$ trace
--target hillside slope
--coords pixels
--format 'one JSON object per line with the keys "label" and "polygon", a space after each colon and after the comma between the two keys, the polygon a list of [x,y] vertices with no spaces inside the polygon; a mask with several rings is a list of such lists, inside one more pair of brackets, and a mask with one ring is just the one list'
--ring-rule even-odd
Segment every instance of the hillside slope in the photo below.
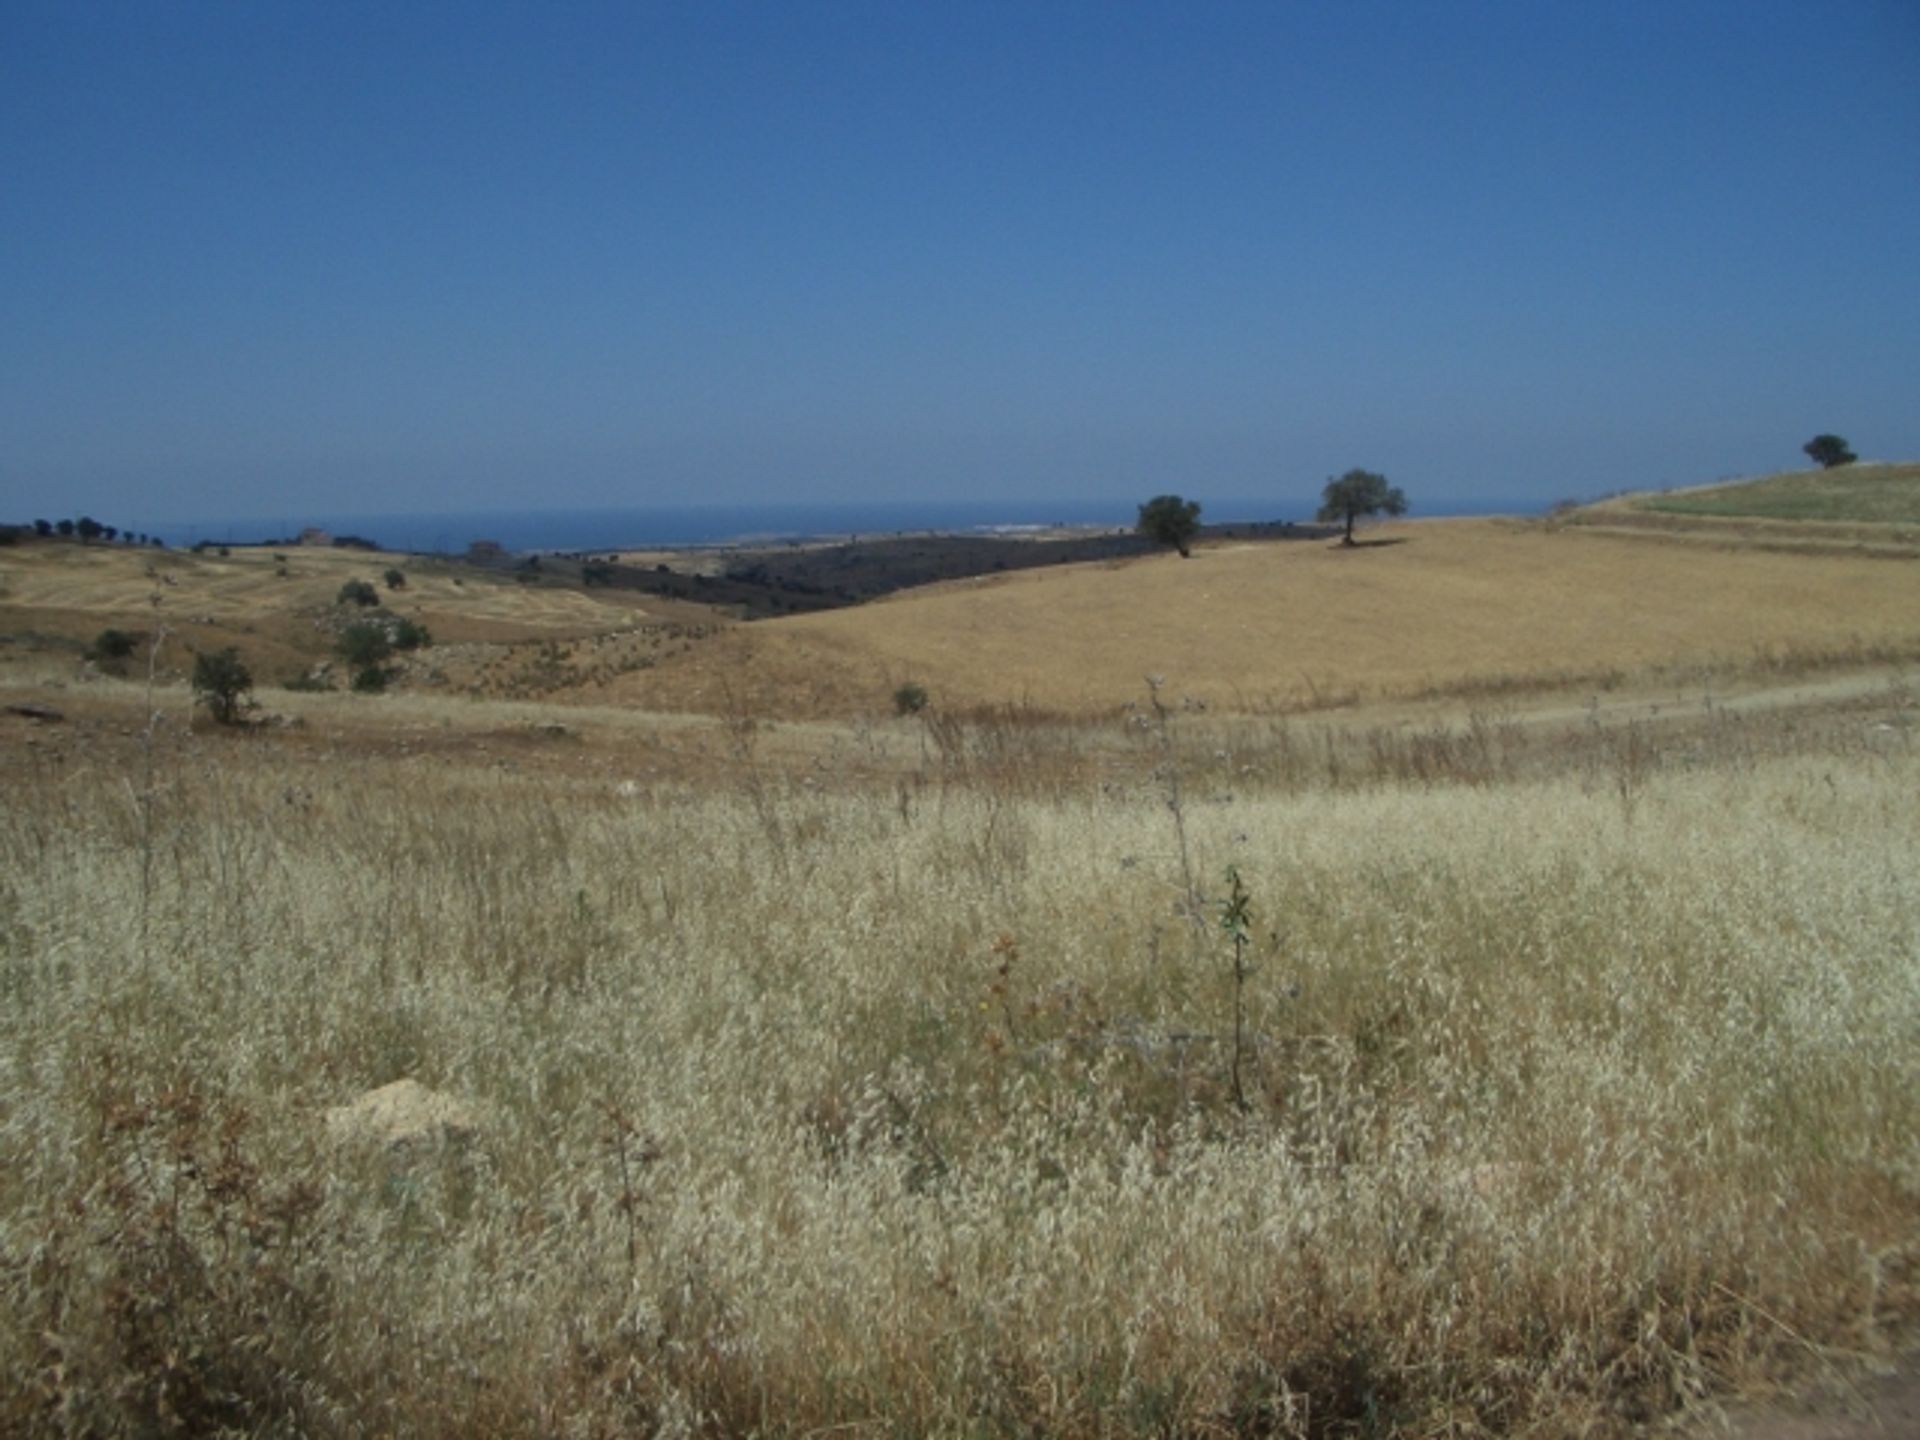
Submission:
{"label": "hillside slope", "polygon": [[1679,540],[1809,552],[1838,550],[1900,558],[1920,558],[1920,463],[1865,463],[1829,469],[1801,471],[1668,491],[1629,493],[1558,516],[1558,523],[1594,529],[1622,530]]}
{"label": "hillside slope", "polygon": [[651,706],[801,716],[883,710],[894,686],[913,678],[946,705],[1021,703],[1058,711],[1110,710],[1145,696],[1144,676],[1163,675],[1171,693],[1224,708],[1287,707],[1473,687],[1497,689],[1662,666],[1775,658],[1920,652],[1920,574],[1912,566],[1846,555],[1784,555],[1740,549],[1691,550],[1510,520],[1412,522],[1379,530],[1376,543],[1352,550],[1322,545],[1217,547],[1196,553],[1010,575],[932,588],[849,610],[733,629],[705,645],[619,682],[621,698]]}
{"label": "hillside slope", "polygon": [[1848,523],[1920,525],[1920,463],[1866,463],[1807,471],[1801,471],[1639,497],[1636,508],[1666,513]]}

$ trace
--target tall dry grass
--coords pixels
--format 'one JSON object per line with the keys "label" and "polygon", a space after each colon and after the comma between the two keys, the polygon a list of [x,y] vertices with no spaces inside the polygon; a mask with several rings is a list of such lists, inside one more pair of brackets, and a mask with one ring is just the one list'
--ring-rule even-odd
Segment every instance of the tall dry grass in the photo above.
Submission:
{"label": "tall dry grass", "polygon": [[[1601,728],[1564,754],[1494,721],[1419,749],[1356,733],[1308,750],[1280,721],[1174,733],[1125,771],[1085,765],[1109,739],[1001,715],[935,735],[905,777],[859,785],[755,764],[733,785],[636,787],[302,756],[265,742],[210,744],[169,765],[150,806],[107,764],[30,779],[0,811],[0,1428],[12,1433],[595,1434],[1606,1434],[1781,1365],[1880,1347],[1915,1315],[1920,1176],[1920,761],[1893,695],[1826,732],[1770,717],[1723,718],[1685,739]],[[403,1075],[468,1099],[483,1117],[470,1143],[398,1156],[330,1141],[325,1109]],[[1187,903],[1166,765],[1193,871],[1210,896],[1232,863],[1252,891],[1243,1112],[1230,1092],[1234,953]]]}

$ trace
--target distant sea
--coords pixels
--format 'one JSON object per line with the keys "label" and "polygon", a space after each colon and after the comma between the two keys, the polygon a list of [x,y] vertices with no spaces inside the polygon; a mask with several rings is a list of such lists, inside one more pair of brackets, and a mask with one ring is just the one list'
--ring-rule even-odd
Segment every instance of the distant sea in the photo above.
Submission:
{"label": "distant sea", "polygon": [[[172,546],[206,542],[242,544],[294,539],[305,527],[371,539],[387,550],[421,553],[460,553],[474,540],[493,540],[509,551],[587,551],[728,545],[748,542],[872,536],[916,531],[987,532],[1063,526],[1127,528],[1134,523],[1138,503],[1097,500],[1002,501],[500,510],[422,514],[343,514],[291,512],[280,518],[220,521],[156,527],[155,532]],[[1313,505],[1256,501],[1207,502],[1203,517],[1207,523],[1311,519]],[[1489,503],[1414,510],[1428,516],[1509,513],[1530,507]]]}

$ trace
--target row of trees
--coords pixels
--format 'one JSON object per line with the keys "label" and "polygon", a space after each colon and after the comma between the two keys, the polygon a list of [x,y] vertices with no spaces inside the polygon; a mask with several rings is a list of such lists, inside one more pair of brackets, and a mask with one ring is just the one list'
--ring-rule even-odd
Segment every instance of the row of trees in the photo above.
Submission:
{"label": "row of trees", "polygon": [[31,523],[35,534],[44,538],[56,536],[92,541],[103,539],[108,542],[118,540],[124,543],[164,548],[164,543],[159,537],[131,531],[123,531],[115,526],[101,523],[89,516],[83,515],[77,518],[54,521],[36,519]]}
{"label": "row of trees", "polygon": [[[1361,518],[1382,514],[1397,516],[1406,513],[1409,504],[1403,491],[1378,473],[1356,468],[1326,482],[1317,519],[1323,523],[1344,523],[1343,545],[1354,546],[1354,525]],[[1188,556],[1200,529],[1201,504],[1172,493],[1154,497],[1139,507],[1137,530],[1157,543],[1173,546],[1183,558]]]}

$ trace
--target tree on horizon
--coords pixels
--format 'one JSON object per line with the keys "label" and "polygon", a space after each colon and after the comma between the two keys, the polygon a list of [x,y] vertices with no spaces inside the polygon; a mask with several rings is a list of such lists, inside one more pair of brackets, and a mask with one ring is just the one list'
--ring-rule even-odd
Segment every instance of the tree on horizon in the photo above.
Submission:
{"label": "tree on horizon", "polygon": [[1183,559],[1191,556],[1191,543],[1199,531],[1200,502],[1187,500],[1176,494],[1162,494],[1140,505],[1136,527],[1139,532],[1157,543],[1173,546]]}
{"label": "tree on horizon", "polygon": [[1342,520],[1345,526],[1343,541],[1344,546],[1355,546],[1354,527],[1358,517],[1379,514],[1398,516],[1406,513],[1408,502],[1402,489],[1389,484],[1383,475],[1357,468],[1327,482],[1317,518],[1322,522]]}
{"label": "tree on horizon", "polygon": [[1858,458],[1844,438],[1830,433],[1821,433],[1803,447],[1803,452],[1824,468],[1834,468],[1855,462]]}

